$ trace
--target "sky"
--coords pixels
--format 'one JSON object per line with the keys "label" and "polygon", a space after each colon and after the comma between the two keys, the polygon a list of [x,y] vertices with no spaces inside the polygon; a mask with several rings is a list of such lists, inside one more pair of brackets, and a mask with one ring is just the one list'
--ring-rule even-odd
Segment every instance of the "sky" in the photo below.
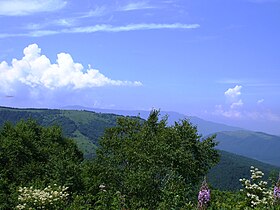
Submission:
{"label": "sky", "polygon": [[153,108],[169,111],[175,111],[183,114],[200,117],[204,119],[268,133],[280,135],[280,0],[108,0],[0,0],[0,106],[22,107],[59,108],[71,105],[77,105],[94,108],[134,110],[149,110]]}

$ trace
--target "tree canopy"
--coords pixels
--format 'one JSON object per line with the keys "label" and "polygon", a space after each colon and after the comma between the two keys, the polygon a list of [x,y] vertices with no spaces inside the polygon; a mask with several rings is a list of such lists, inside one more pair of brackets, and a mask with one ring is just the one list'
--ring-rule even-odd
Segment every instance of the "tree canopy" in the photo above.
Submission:
{"label": "tree canopy", "polygon": [[186,119],[176,123],[174,126],[167,126],[167,118],[159,120],[159,111],[152,111],[147,121],[142,121],[141,119],[123,118],[118,119],[116,127],[107,129],[100,141],[100,147],[97,151],[97,155],[94,161],[96,177],[98,185],[96,187],[101,186],[109,193],[119,192],[125,198],[128,208],[135,209],[143,208],[152,209],[160,208],[165,209],[170,209],[174,207],[181,207],[195,197],[198,184],[204,175],[205,176],[211,167],[218,162],[219,156],[217,152],[214,148],[216,144],[214,140],[215,136],[203,139],[198,135],[196,127],[191,125]]}
{"label": "tree canopy", "polygon": [[60,128],[56,126],[48,127],[39,126],[35,121],[29,120],[27,121],[21,121],[14,126],[10,123],[5,123],[0,132],[0,209],[10,209],[13,205],[17,197],[16,193],[19,186],[31,186],[44,187],[53,183],[67,186],[74,191],[79,191],[81,182],[80,175],[80,164],[83,159],[82,153],[78,149],[76,145],[73,141],[62,136],[62,132]]}

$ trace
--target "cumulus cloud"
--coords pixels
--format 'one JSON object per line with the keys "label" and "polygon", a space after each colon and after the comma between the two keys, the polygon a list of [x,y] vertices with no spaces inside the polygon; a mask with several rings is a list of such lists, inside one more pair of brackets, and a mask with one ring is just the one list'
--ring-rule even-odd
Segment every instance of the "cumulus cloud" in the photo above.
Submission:
{"label": "cumulus cloud", "polygon": [[[279,115],[274,113],[270,110],[268,109],[254,110],[246,110],[246,108],[243,108],[244,103],[243,102],[241,98],[240,100],[242,86],[237,85],[233,88],[230,88],[226,91],[224,93],[229,103],[222,105],[217,105],[216,104],[215,109],[212,113],[213,115],[222,116],[231,119],[241,119],[246,120],[250,119],[256,121],[264,121],[264,120],[280,122],[280,117]],[[264,102],[264,99],[259,99],[256,104],[260,104]]]}
{"label": "cumulus cloud", "polygon": [[0,89],[2,92],[9,93],[16,87],[21,85],[33,88],[36,87],[41,87],[49,89],[68,88],[77,89],[106,86],[108,85],[119,86],[140,86],[143,84],[138,81],[133,82],[129,81],[114,80],[107,77],[95,69],[89,68],[85,70],[82,64],[74,62],[70,54],[64,53],[58,53],[56,63],[52,64],[50,60],[45,55],[41,55],[41,50],[37,44],[31,44],[23,50],[24,56],[21,60],[13,59],[11,65],[4,61],[0,63]]}
{"label": "cumulus cloud", "polygon": [[238,118],[242,117],[242,112],[241,108],[244,104],[242,100],[240,98],[242,86],[237,85],[233,88],[228,88],[224,93],[225,97],[226,95],[227,100],[230,104],[225,107],[221,106],[223,105],[218,105],[215,107],[215,111],[212,114],[219,115],[229,118]]}
{"label": "cumulus cloud", "polygon": [[235,99],[242,94],[241,93],[242,86],[237,85],[233,88],[229,88],[224,94],[228,97],[232,99]]}
{"label": "cumulus cloud", "polygon": [[29,15],[40,12],[49,12],[53,11],[58,10],[64,7],[67,3],[65,0],[14,0],[1,0],[0,3],[0,15],[9,16],[18,16]]}
{"label": "cumulus cloud", "polygon": [[229,117],[239,117],[241,116],[241,112],[237,111],[239,109],[243,106],[243,102],[242,99],[239,98],[241,94],[241,92],[242,86],[237,85],[233,88],[230,88],[224,93],[227,98],[230,102],[231,104],[228,111],[224,111],[224,116]]}

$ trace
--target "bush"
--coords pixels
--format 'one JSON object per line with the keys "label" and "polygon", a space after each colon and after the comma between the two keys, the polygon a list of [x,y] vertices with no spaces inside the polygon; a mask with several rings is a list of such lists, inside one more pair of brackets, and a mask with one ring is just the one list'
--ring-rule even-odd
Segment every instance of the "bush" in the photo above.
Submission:
{"label": "bush", "polygon": [[66,202],[68,198],[69,194],[67,192],[68,187],[53,185],[55,186],[49,186],[43,189],[35,189],[32,187],[20,187],[18,191],[19,191],[20,195],[19,193],[18,199],[20,203],[16,206],[16,209],[46,209],[51,210],[62,209],[66,207]]}
{"label": "bush", "polygon": [[271,205],[273,201],[273,195],[271,190],[267,186],[267,182],[262,180],[264,173],[257,168],[254,168],[252,165],[250,170],[251,174],[251,178],[249,179],[240,179],[241,184],[242,182],[243,188],[241,190],[244,194],[246,198],[246,205],[252,207],[252,208],[261,206],[262,207],[267,207]]}
{"label": "bush", "polygon": [[81,191],[83,187],[80,174],[81,170],[80,165],[83,159],[82,153],[78,149],[75,143],[71,140],[63,136],[60,128],[56,126],[50,127],[43,127],[39,125],[34,121],[30,120],[26,121],[21,121],[14,126],[7,122],[0,130],[0,192],[0,209],[10,209],[17,205],[18,192],[17,190],[19,186],[33,186],[39,189],[41,189],[49,185],[56,183],[61,186],[68,186],[70,191],[77,192]]}

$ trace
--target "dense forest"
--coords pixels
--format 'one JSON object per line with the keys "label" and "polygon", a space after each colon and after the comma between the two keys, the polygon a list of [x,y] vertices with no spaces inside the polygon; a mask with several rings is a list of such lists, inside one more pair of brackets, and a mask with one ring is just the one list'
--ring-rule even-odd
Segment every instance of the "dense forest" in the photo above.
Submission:
{"label": "dense forest", "polygon": [[[273,198],[273,187],[276,183],[278,175],[272,166],[264,174],[271,172],[270,179],[257,169],[248,167],[248,159],[226,153],[215,149],[217,143],[214,136],[203,139],[198,135],[196,127],[192,126],[187,120],[178,121],[172,126],[167,126],[166,119],[159,120],[159,112],[153,111],[146,122],[140,118],[122,117],[107,114],[105,118],[102,114],[89,112],[84,114],[68,111],[54,110],[30,110],[21,114],[2,108],[1,115],[9,115],[10,122],[0,122],[2,126],[0,132],[0,209],[136,209],[203,209],[248,209],[252,207],[256,209],[272,208],[278,210],[277,199]],[[222,178],[226,171],[219,170],[219,166],[227,169],[226,165],[228,160],[222,157],[237,158],[241,164],[232,161],[231,173],[234,180],[225,179],[216,181],[222,183],[219,189],[212,185],[211,180],[216,180],[212,173],[220,173]],[[92,148],[95,151],[92,156],[86,156],[79,150],[83,147],[77,145],[77,132],[96,143]],[[227,182],[233,182],[237,184],[232,190],[238,187],[244,191],[220,191]],[[209,196],[209,200],[204,196],[198,198],[205,189]],[[238,177],[238,172],[234,173],[234,169],[241,170],[244,176]],[[92,124],[91,115],[101,122]],[[269,167],[265,164],[257,167]],[[98,126],[99,133],[94,133]],[[263,179],[271,181],[266,183]]]}

